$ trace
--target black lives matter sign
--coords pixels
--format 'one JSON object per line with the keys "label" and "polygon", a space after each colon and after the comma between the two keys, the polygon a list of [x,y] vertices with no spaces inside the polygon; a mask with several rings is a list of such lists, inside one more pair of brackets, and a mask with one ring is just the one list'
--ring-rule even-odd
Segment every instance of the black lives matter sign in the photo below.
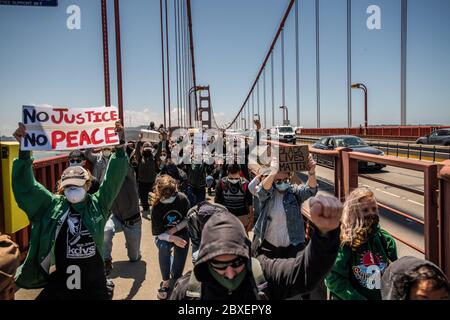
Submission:
{"label": "black lives matter sign", "polygon": [[294,146],[286,146],[280,147],[279,152],[279,171],[284,172],[295,172],[308,171],[308,165],[309,149],[307,145],[296,145]]}

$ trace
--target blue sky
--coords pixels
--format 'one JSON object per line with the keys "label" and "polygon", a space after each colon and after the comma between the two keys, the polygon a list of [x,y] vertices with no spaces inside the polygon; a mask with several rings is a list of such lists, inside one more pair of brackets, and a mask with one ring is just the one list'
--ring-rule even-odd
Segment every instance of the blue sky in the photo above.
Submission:
{"label": "blue sky", "polygon": [[[104,102],[100,0],[59,0],[59,8],[43,8],[0,6],[0,135],[9,135],[21,117],[21,105],[31,103],[78,107],[103,106]],[[218,124],[224,123],[233,117],[241,105],[257,72],[287,5],[288,0],[192,0],[193,19],[198,83],[211,85],[212,101]],[[400,0],[353,0],[352,17],[352,81],[365,83],[369,89],[369,124],[398,124],[400,120]],[[407,104],[407,124],[450,124],[450,0],[409,0]],[[147,124],[151,119],[158,123],[162,121],[161,56],[159,26],[159,0],[121,0],[121,14],[125,123],[133,125]],[[321,127],[343,127],[347,126],[346,55],[346,0],[320,0],[321,60]],[[316,127],[315,28],[315,6],[313,0],[299,1],[300,36],[300,126]],[[286,100],[291,121],[296,125],[295,84],[294,17],[292,13],[286,25]],[[112,103],[116,104],[113,1],[108,0],[109,18]],[[281,122],[281,82],[280,47],[275,48],[275,89],[276,123]],[[373,4],[381,7],[382,30],[370,30],[366,27],[367,7]],[[67,7],[73,4],[81,7],[81,30],[67,30]],[[363,101],[361,91],[355,89],[352,94],[353,104],[353,125],[363,124]],[[175,68],[172,62],[172,87],[175,88]],[[270,123],[270,96],[268,91],[268,123]],[[172,102],[176,101],[176,91],[172,89]]]}

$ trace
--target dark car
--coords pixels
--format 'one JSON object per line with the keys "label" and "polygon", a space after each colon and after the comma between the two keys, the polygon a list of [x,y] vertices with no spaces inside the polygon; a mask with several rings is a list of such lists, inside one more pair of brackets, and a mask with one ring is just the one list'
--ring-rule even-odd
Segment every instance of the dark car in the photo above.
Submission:
{"label": "dark car", "polygon": [[[341,136],[330,136],[324,137],[311,146],[314,148],[324,150],[333,150],[339,147],[345,147],[350,149],[356,152],[366,153],[374,155],[379,155],[384,156],[384,152],[367,144],[364,140],[356,136],[343,135]],[[375,169],[380,170],[385,167],[385,165],[371,162],[358,161],[358,165],[359,169]],[[334,166],[333,158],[321,155],[315,157],[318,163],[330,166]]]}
{"label": "dark car", "polygon": [[446,129],[439,129],[434,131],[430,134],[424,137],[421,137],[416,140],[416,144],[424,144],[437,145],[450,146],[450,128]]}

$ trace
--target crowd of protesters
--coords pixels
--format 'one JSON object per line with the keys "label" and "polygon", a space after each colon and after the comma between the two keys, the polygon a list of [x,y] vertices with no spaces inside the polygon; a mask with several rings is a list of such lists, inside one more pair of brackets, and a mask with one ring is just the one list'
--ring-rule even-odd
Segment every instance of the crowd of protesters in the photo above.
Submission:
{"label": "crowd of protesters", "polygon": [[[307,160],[307,181],[303,184],[294,184],[294,173],[279,171],[279,158],[273,157],[268,166],[260,166],[254,173],[249,170],[250,141],[246,137],[239,156],[219,162],[210,162],[196,155],[192,145],[193,163],[179,163],[174,158],[177,141],[171,141],[169,134],[162,125],[157,130],[152,122],[148,129],[160,132],[160,141],[148,141],[141,136],[138,140],[126,142],[122,125],[117,121],[116,129],[120,139],[120,145],[104,147],[99,150],[74,150],[69,155],[69,165],[60,178],[57,193],[52,193],[34,179],[30,152],[21,150],[13,165],[13,192],[19,207],[24,210],[33,225],[27,257],[19,269],[17,246],[8,238],[0,236],[0,300],[14,279],[18,286],[24,288],[43,288],[37,299],[43,300],[88,299],[112,299],[114,284],[108,278],[113,267],[112,251],[115,233],[124,232],[129,262],[142,260],[141,247],[149,245],[149,239],[141,239],[143,218],[151,221],[151,229],[158,252],[161,281],[157,293],[158,299],[191,300],[247,300],[310,299],[309,294],[325,283],[330,299],[369,300],[450,299],[450,288],[448,280],[440,269],[430,262],[412,257],[398,257],[395,241],[389,233],[380,227],[378,205],[374,193],[364,188],[354,190],[342,205],[338,198],[317,194],[320,189],[316,175],[316,163],[311,156]],[[183,273],[191,244],[194,269]],[[25,126],[21,123],[13,135],[20,141],[26,134]],[[301,208],[309,204],[308,224],[304,219]],[[261,125],[256,119],[255,126],[259,131]],[[79,282],[71,278],[78,273]],[[256,144],[260,143],[257,131]]]}

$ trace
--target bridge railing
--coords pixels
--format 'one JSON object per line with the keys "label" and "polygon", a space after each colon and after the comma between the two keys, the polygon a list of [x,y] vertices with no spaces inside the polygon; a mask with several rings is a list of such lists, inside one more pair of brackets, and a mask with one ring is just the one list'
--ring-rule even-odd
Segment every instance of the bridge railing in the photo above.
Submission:
{"label": "bridge railing", "polygon": [[[439,128],[448,128],[444,126],[380,126],[378,127],[367,127],[367,133],[363,136],[370,136],[374,138],[386,138],[395,139],[414,140],[421,136],[425,136],[430,133]],[[357,135],[364,135],[364,128],[360,127],[355,128],[303,128],[299,129],[301,135],[336,135],[340,134]]]}
{"label": "bridge railing", "polygon": [[[36,180],[44,186],[50,191],[55,192],[57,187],[57,183],[64,169],[67,167],[68,163],[67,155],[62,155],[60,156],[51,157],[35,160],[33,163],[33,169]],[[29,242],[31,230],[31,223],[30,225],[22,229],[11,235],[12,238],[19,246],[21,254],[21,260],[25,259],[27,251],[29,247]]]}
{"label": "bridge railing", "polygon": [[[354,189],[358,188],[358,181],[360,177],[371,180],[410,192],[416,193],[424,196],[424,219],[422,220],[379,202],[380,207],[395,215],[403,217],[423,226],[424,230],[424,248],[414,244],[410,240],[391,232],[392,236],[409,247],[425,255],[425,258],[437,264],[450,276],[450,239],[447,235],[450,231],[450,160],[440,164],[423,161],[407,159],[401,159],[390,156],[378,156],[355,152],[345,148],[338,148],[334,150],[321,150],[309,147],[310,154],[330,157],[333,161],[334,177],[334,195],[343,201]],[[358,161],[367,161],[415,171],[422,172],[424,176],[424,192],[387,181],[360,174],[358,170]],[[284,146],[292,146],[287,144],[269,140],[268,143]],[[302,213],[308,219],[309,213],[305,208]]]}

